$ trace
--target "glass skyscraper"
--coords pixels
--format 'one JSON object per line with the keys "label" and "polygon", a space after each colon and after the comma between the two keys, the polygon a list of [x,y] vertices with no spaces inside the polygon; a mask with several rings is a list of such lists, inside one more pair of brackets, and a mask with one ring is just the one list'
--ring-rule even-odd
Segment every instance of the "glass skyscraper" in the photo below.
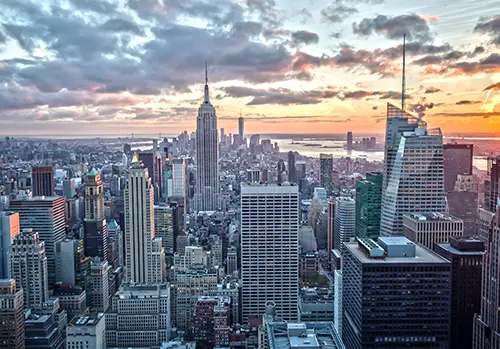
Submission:
{"label": "glass skyscraper", "polygon": [[382,185],[383,177],[382,173],[376,172],[366,174],[366,180],[358,180],[356,183],[356,237],[365,237],[375,239],[379,236],[380,230],[381,205],[382,199]]}

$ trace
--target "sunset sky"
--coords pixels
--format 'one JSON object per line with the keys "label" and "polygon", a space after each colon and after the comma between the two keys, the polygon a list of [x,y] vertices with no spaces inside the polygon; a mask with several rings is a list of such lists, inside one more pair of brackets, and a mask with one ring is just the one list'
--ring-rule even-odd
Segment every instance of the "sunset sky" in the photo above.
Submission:
{"label": "sunset sky", "polygon": [[208,61],[211,99],[218,112],[218,127],[224,127],[227,133],[236,131],[240,109],[246,119],[246,133],[292,133],[383,132],[387,101],[400,106],[402,38],[404,32],[407,36],[407,110],[416,109],[415,104],[434,105],[424,113],[429,126],[442,128],[445,133],[470,132],[500,132],[500,0],[333,0],[0,0],[0,135],[154,134],[175,134],[184,130],[194,131],[197,110],[202,98],[204,78],[204,63]]}

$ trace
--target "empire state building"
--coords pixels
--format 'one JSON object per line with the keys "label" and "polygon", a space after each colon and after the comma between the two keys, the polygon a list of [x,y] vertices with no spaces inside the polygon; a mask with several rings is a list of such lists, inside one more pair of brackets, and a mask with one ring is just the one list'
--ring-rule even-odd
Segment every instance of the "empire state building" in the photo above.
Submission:
{"label": "empire state building", "polygon": [[210,101],[208,83],[208,74],[205,68],[206,82],[204,89],[204,99],[198,111],[196,135],[196,159],[197,171],[194,202],[196,211],[217,211],[219,208],[219,173],[218,162],[219,158],[218,149],[217,122],[216,111]]}

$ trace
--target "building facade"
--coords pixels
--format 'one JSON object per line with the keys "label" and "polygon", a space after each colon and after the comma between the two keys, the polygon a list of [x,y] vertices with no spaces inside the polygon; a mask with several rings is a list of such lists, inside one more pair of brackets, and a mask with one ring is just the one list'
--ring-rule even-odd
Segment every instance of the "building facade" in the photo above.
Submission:
{"label": "building facade", "polygon": [[104,197],[103,184],[99,173],[94,168],[87,174],[85,185],[85,207],[84,230],[84,240],[85,254],[90,257],[100,257],[103,261],[107,259],[108,246],[107,225],[104,215]]}
{"label": "building facade", "polygon": [[25,349],[25,341],[24,337],[25,333],[24,324],[24,304],[23,289],[19,287],[16,287],[16,281],[13,279],[0,279],[0,325],[0,341],[2,349]]}
{"label": "building facade", "polygon": [[356,215],[356,205],[355,200],[349,197],[337,197],[335,204],[334,232],[334,247],[332,248],[342,251],[343,248],[342,245],[345,242],[349,242],[351,238],[355,238],[355,233],[356,223],[355,219]]}
{"label": "building facade", "polygon": [[54,168],[51,166],[33,166],[32,169],[32,190],[33,196],[53,196],[55,187],[54,172]]}
{"label": "building facade", "polygon": [[403,215],[403,235],[410,240],[421,244],[431,250],[433,250],[436,243],[447,242],[451,236],[463,236],[463,221],[455,217],[441,213],[412,213]]}
{"label": "building facade", "polygon": [[68,324],[66,331],[66,348],[69,349],[89,348],[96,349],[106,349],[105,320],[103,314],[86,314],[72,319]]}
{"label": "building facade", "polygon": [[443,158],[445,182],[445,191],[448,192],[454,191],[456,180],[457,182],[458,175],[472,175],[473,165],[473,150],[474,148],[473,144],[465,144],[449,143],[443,145]]}
{"label": "building facade", "polygon": [[327,188],[329,195],[333,188],[333,156],[330,154],[320,154],[320,187]]}
{"label": "building facade", "polygon": [[366,180],[360,180],[356,181],[356,224],[356,236],[362,238],[377,239],[380,233],[381,206],[382,200],[382,191],[383,173],[366,173]]}
{"label": "building facade", "polygon": [[108,309],[109,305],[109,285],[110,273],[112,272],[111,268],[106,260],[102,261],[97,257],[94,257],[91,264],[92,299],[91,308],[94,312],[104,312]]}
{"label": "building facade", "polygon": [[19,214],[15,212],[4,211],[0,211],[0,279],[6,279],[10,278],[9,274],[8,257],[8,252],[9,254],[11,244],[16,235],[20,234],[20,221]]}
{"label": "building facade", "polygon": [[242,284],[242,304],[243,324],[247,321],[250,315],[263,315],[267,301],[275,302],[278,315],[284,319],[292,321],[297,319],[299,250],[299,194],[297,185],[251,185],[241,184],[241,262]]}

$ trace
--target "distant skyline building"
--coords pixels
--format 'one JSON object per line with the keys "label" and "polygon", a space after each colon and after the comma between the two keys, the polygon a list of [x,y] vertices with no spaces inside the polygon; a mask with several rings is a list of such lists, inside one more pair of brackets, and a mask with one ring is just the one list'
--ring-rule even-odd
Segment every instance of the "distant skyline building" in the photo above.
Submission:
{"label": "distant skyline building", "polygon": [[98,257],[94,257],[91,264],[91,277],[92,289],[87,291],[91,293],[92,297],[92,301],[91,308],[93,312],[101,313],[106,311],[109,306],[109,283],[111,268],[108,264],[106,260],[102,261]]}
{"label": "distant skyline building", "polygon": [[486,254],[484,242],[477,237],[467,236],[459,236],[457,237],[450,237],[449,242],[439,243],[435,244],[434,251],[451,262],[451,299],[450,348],[471,349],[473,343],[472,338],[475,314],[479,314],[481,307],[481,284],[483,257]]}
{"label": "distant skyline building", "polygon": [[279,159],[277,165],[277,183],[279,184],[283,183],[286,179],[286,173],[285,175],[286,167],[284,161],[281,159]]}
{"label": "distant skyline building", "polygon": [[330,194],[333,187],[333,156],[330,154],[320,154],[320,186],[327,189]]}
{"label": "distant skyline building", "polygon": [[327,216],[327,246],[328,260],[331,261],[331,251],[333,250],[334,246],[334,233],[335,217],[335,213],[336,199],[331,197],[328,201]]}
{"label": "distant skyline building", "polygon": [[355,214],[356,207],[355,200],[349,197],[337,197],[335,200],[334,233],[334,244],[333,248],[342,251],[343,249],[343,243],[351,241],[349,240],[355,237],[355,233],[356,225],[355,219],[356,213]]}
{"label": "distant skyline building", "polygon": [[342,303],[343,307],[342,336],[346,348],[353,349],[392,348],[448,348],[449,342],[451,267],[450,262],[424,247],[413,243],[404,237],[380,237],[377,242],[370,239],[360,239],[356,242],[345,243],[345,248],[342,258]]}
{"label": "distant skyline building", "polygon": [[240,144],[243,144],[244,138],[244,119],[241,115],[238,120],[238,133],[240,140]]}
{"label": "distant skyline building", "polygon": [[11,245],[9,256],[9,265],[11,278],[16,280],[17,287],[22,288],[24,292],[24,306],[27,308],[39,308],[49,297],[48,281],[47,260],[44,242],[40,240],[39,234],[30,230],[26,230],[16,236]]}
{"label": "distant skyline building", "polygon": [[295,153],[291,151],[289,151],[287,156],[288,162],[287,161],[288,169],[288,181],[292,183],[297,183],[297,177]]}
{"label": "distant skyline building", "polygon": [[147,168],[143,168],[141,162],[134,156],[128,174],[126,186],[124,191],[125,225],[125,245],[126,279],[130,282],[162,282],[163,271],[154,267],[162,262],[154,259],[160,257],[153,253],[153,244],[161,243],[161,239],[155,239],[154,218],[154,196],[153,189]]}
{"label": "distant skyline building", "polygon": [[16,235],[20,234],[20,220],[18,212],[4,211],[0,211],[0,279],[10,279],[9,271],[8,256],[12,242]]}
{"label": "distant skyline building", "polygon": [[208,82],[208,74],[206,69],[206,78],[204,92],[204,99],[198,111],[196,135],[196,162],[197,170],[196,174],[195,195],[194,200],[196,211],[218,211],[220,206],[219,197],[220,188],[219,187],[219,149],[217,133],[217,118],[215,109],[210,101]]}
{"label": "distant skyline building", "polygon": [[476,226],[478,219],[479,198],[478,197],[478,178],[474,175],[458,175],[455,184],[454,190],[446,194],[449,208],[449,214],[461,219],[464,221],[464,235],[476,234]]}
{"label": "distant skyline building", "polygon": [[90,293],[91,283],[90,276],[91,268],[90,270],[91,257],[85,256],[83,242],[82,240],[75,240],[66,239],[56,243],[56,282],[60,282],[64,284],[70,284],[81,288]]}
{"label": "distant skyline building", "polygon": [[87,175],[85,185],[85,207],[84,230],[84,240],[85,254],[90,257],[98,257],[103,260],[107,260],[108,247],[107,224],[104,215],[104,189],[100,174],[93,168]]}
{"label": "distant skyline building", "polygon": [[356,236],[362,238],[377,239],[380,233],[381,207],[382,199],[382,192],[383,174],[379,172],[368,172],[365,180],[356,180]]}
{"label": "distant skyline building", "polygon": [[353,133],[351,132],[347,132],[347,147],[346,145],[347,151],[352,151],[353,149]]}
{"label": "distant skyline building", "polygon": [[427,129],[426,123],[415,117],[388,103],[386,133],[386,141],[381,217],[381,236],[401,235],[403,230],[403,217],[404,213],[421,212],[440,212],[445,214],[448,210],[444,188],[443,149],[443,137],[440,129]]}
{"label": "distant skyline building", "polygon": [[448,143],[443,145],[443,159],[445,182],[445,191],[448,192],[454,191],[456,180],[457,182],[458,175],[472,175],[473,165],[473,154],[474,148],[473,144],[466,144]]}
{"label": "distant skyline building", "polygon": [[2,349],[25,349],[25,343],[24,304],[23,293],[23,289],[16,286],[16,281],[13,279],[0,279],[0,325],[0,341]]}
{"label": "distant skyline building", "polygon": [[499,197],[500,170],[500,156],[495,157],[488,157],[487,162],[487,171],[488,179],[484,181],[485,186],[484,193],[484,208],[491,212],[496,212],[496,208]]}
{"label": "distant skyline building", "polygon": [[20,227],[21,231],[32,229],[34,232],[38,233],[40,240],[45,243],[45,251],[47,259],[48,277],[49,287],[52,288],[56,280],[56,265],[55,246],[58,241],[64,240],[65,236],[65,218],[66,200],[64,197],[52,196],[46,196],[44,197],[34,197],[31,199],[23,199],[11,200],[9,206],[11,210],[19,212],[20,220]]}
{"label": "distant skyline building", "polygon": [[435,244],[448,242],[449,238],[463,235],[463,221],[455,217],[441,213],[434,213],[417,213],[405,214],[403,217],[403,235],[410,240],[420,244],[431,250],[434,249]]}
{"label": "distant skyline building", "polygon": [[242,183],[241,188],[241,265],[242,287],[242,304],[243,324],[252,315],[264,315],[266,302],[271,301],[275,303],[278,316],[289,321],[296,320],[298,316],[297,311],[299,275],[298,269],[299,243],[299,194],[297,185],[249,185]]}
{"label": "distant skyline building", "polygon": [[169,197],[175,197],[186,198],[187,194],[187,172],[186,167],[185,160],[181,158],[177,159],[172,159],[172,195],[169,195]]}
{"label": "distant skyline building", "polygon": [[55,187],[54,170],[53,166],[32,166],[32,190],[33,196],[53,196]]}

